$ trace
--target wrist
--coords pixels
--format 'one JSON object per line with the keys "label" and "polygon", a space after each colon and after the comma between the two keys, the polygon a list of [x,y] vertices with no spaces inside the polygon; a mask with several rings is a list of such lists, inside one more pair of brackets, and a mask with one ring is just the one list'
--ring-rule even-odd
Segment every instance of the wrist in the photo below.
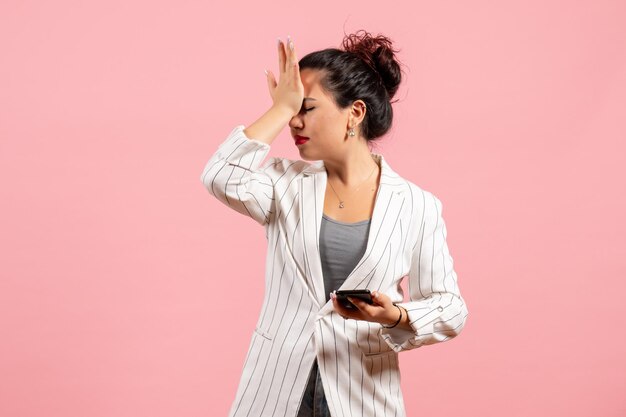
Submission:
{"label": "wrist", "polygon": [[288,107],[284,105],[278,104],[273,104],[270,108],[270,112],[277,114],[280,117],[287,120],[288,123],[294,115],[294,112]]}
{"label": "wrist", "polygon": [[393,312],[389,314],[389,318],[385,323],[381,323],[384,327],[391,328],[395,327],[400,324],[403,320],[405,315],[407,315],[403,309],[403,308],[393,303]]}
{"label": "wrist", "polygon": [[255,139],[266,144],[271,145],[275,139],[283,129],[290,121],[292,114],[290,110],[284,106],[278,106],[274,105],[253,123],[244,129],[244,134],[249,138]]}

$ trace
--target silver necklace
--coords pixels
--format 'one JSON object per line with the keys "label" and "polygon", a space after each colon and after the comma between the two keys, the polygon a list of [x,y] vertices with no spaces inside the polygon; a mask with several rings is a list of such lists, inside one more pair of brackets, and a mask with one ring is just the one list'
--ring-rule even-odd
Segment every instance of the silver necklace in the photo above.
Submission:
{"label": "silver necklace", "polygon": [[[339,208],[344,208],[344,202],[338,194],[330,182],[329,180],[328,183],[333,191],[337,196],[339,200]],[[378,162],[371,172],[365,180],[357,187],[353,193],[353,194],[357,192],[362,185],[369,179],[378,166]]]}

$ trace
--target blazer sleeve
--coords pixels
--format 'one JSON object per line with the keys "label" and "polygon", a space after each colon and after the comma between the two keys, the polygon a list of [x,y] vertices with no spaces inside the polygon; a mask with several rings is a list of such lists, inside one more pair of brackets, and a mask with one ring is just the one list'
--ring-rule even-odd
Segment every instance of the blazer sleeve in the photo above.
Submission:
{"label": "blazer sleeve", "polygon": [[407,309],[412,332],[401,328],[381,329],[378,334],[397,352],[407,350],[448,340],[458,335],[464,327],[468,314],[467,306],[460,293],[456,274],[453,267],[453,260],[446,242],[447,232],[442,213],[442,202],[431,193],[421,190],[424,197],[424,213],[417,241],[413,249],[408,277],[408,289],[410,301],[396,304]]}
{"label": "blazer sleeve", "polygon": [[277,158],[270,158],[266,164],[262,166],[262,162],[270,150],[270,145],[255,139],[249,138],[243,133],[245,125],[237,125],[220,145],[206,164],[201,175],[201,181],[210,194],[232,209],[253,219],[258,223],[265,226],[270,223],[274,209],[273,182],[266,170],[275,164]]}

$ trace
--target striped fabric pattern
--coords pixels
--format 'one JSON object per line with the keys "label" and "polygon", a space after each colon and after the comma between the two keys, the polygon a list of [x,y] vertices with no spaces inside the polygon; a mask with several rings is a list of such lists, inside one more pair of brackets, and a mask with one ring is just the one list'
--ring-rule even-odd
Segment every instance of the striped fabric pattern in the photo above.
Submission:
{"label": "striped fabric pattern", "polygon": [[[260,316],[252,333],[238,388],[228,417],[295,417],[307,383],[310,370],[316,357],[331,415],[335,417],[362,416],[405,416],[398,358],[398,353],[455,338],[464,327],[468,314],[467,306],[460,293],[452,258],[446,242],[447,231],[442,215],[442,203],[437,197],[398,175],[380,154],[372,153],[381,165],[381,175],[365,253],[339,289],[367,289],[380,291],[408,310],[412,331],[384,328],[378,323],[359,320],[345,320],[334,311],[332,301],[326,301],[319,245],[319,239],[327,177],[323,161],[310,162],[277,157],[266,159],[271,145],[245,136],[243,125],[237,125],[212,155],[202,171],[201,181],[210,194],[232,209],[249,217],[265,228],[267,243],[264,296]],[[409,295],[406,302],[400,283],[406,276]]]}

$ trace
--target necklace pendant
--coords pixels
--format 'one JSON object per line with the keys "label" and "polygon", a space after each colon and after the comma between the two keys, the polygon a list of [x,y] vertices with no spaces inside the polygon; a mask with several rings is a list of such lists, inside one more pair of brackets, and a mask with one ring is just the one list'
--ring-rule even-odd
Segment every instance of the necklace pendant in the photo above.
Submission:
{"label": "necklace pendant", "polygon": [[340,201],[339,206],[339,208],[344,208],[344,206],[343,201]]}

